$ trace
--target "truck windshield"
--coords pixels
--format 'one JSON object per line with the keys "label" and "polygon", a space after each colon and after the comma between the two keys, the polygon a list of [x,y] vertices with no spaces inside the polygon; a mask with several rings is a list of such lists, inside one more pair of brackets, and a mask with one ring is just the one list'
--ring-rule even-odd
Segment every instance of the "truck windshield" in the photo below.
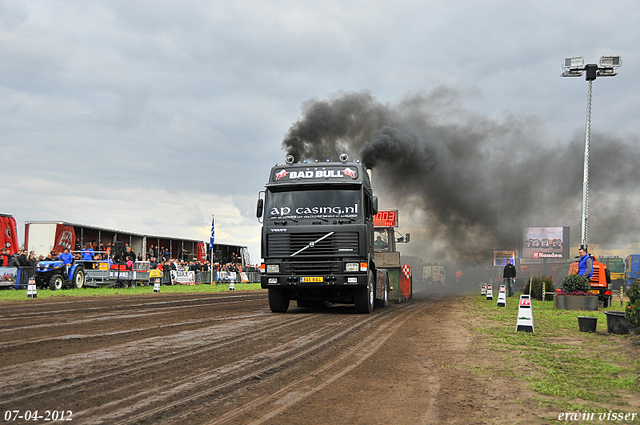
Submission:
{"label": "truck windshield", "polygon": [[610,272],[611,273],[624,273],[624,263],[622,259],[620,258],[605,258],[600,261],[606,264],[606,265]]}
{"label": "truck windshield", "polygon": [[327,219],[340,218],[358,218],[362,216],[361,191],[352,189],[330,190],[325,189],[284,191],[269,191],[266,197],[266,219],[274,220],[279,219],[306,219],[323,218]]}

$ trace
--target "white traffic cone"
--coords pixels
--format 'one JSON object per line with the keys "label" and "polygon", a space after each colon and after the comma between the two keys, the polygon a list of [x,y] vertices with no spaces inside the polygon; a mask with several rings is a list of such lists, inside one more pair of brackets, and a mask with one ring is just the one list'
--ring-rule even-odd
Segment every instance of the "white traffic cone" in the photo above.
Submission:
{"label": "white traffic cone", "polygon": [[493,295],[492,286],[490,283],[488,286],[487,284],[486,295],[486,299],[489,300],[493,300]]}
{"label": "white traffic cone", "polygon": [[517,318],[516,331],[534,332],[534,324],[531,305],[531,300],[529,295],[521,295]]}
{"label": "white traffic cone", "polygon": [[160,293],[160,279],[158,278],[156,278],[154,284],[153,292],[156,293]]}
{"label": "white traffic cone", "polygon": [[230,281],[229,289],[230,291],[234,291],[235,289],[235,283],[232,279],[232,281]]}
{"label": "white traffic cone", "polygon": [[37,290],[35,282],[35,278],[30,278],[28,282],[27,289],[27,297],[30,298],[37,298]]}
{"label": "white traffic cone", "polygon": [[497,303],[497,307],[506,307],[506,287],[505,285],[501,285],[499,289],[499,293]]}

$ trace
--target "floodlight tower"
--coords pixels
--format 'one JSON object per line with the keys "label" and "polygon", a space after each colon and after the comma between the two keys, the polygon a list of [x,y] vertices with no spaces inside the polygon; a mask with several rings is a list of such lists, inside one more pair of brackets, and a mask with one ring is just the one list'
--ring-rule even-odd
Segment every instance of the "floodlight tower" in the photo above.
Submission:
{"label": "floodlight tower", "polygon": [[584,65],[584,60],[582,56],[576,56],[574,57],[569,57],[564,60],[562,77],[581,77],[586,70],[586,80],[589,84],[588,88],[587,103],[587,114],[585,130],[585,140],[584,163],[582,197],[581,228],[581,246],[587,249],[587,232],[588,200],[589,166],[590,143],[591,123],[592,88],[592,84],[595,79],[600,76],[613,76],[617,75],[617,70],[621,65],[621,56],[603,56],[600,58],[599,65],[593,64]]}

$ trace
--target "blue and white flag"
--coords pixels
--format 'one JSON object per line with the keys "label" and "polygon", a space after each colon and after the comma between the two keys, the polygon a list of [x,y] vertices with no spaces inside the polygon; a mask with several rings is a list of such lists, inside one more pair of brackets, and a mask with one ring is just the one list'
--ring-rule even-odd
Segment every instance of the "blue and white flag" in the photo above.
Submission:
{"label": "blue and white flag", "polygon": [[212,214],[211,236],[210,237],[210,249],[213,250],[213,246],[215,242],[215,218]]}

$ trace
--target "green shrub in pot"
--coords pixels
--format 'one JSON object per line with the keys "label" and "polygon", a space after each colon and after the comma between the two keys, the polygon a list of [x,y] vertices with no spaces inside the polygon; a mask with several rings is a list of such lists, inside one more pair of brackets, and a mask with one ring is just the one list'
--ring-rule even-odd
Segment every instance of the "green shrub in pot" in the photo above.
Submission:
{"label": "green shrub in pot", "polygon": [[562,285],[562,289],[569,294],[573,292],[587,292],[591,289],[588,278],[584,276],[576,274],[571,274],[564,278]]}

